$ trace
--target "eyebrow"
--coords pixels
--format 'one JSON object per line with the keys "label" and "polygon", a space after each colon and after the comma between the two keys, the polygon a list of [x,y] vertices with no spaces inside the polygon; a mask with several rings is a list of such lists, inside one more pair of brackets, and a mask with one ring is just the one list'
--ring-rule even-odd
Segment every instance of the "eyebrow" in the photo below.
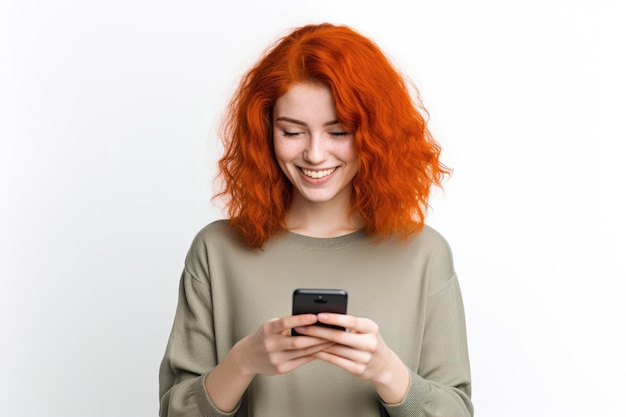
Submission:
{"label": "eyebrow", "polygon": [[[281,117],[276,118],[276,121],[284,121],[303,126],[308,126],[305,122],[295,119],[289,117],[285,117],[281,116]],[[340,124],[339,120],[334,120],[325,123],[324,126],[330,126]]]}

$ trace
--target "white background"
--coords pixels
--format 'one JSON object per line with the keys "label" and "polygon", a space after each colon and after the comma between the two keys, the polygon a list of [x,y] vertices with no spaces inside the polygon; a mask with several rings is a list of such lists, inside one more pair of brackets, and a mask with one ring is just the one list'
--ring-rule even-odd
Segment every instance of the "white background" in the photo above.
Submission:
{"label": "white background", "polygon": [[3,416],[157,416],[157,371],[173,319],[179,274],[192,237],[206,223],[223,215],[210,201],[215,164],[221,149],[216,136],[217,124],[240,76],[274,40],[302,24],[325,21],[348,24],[374,39],[415,82],[431,115],[431,130],[444,149],[443,160],[455,170],[444,191],[436,192],[429,221],[451,241],[465,299],[477,416],[610,416],[622,414],[626,372],[624,330],[626,283],[622,259],[626,245],[624,186],[626,5],[622,0],[326,1],[62,1],[2,1],[0,8],[0,391]]}

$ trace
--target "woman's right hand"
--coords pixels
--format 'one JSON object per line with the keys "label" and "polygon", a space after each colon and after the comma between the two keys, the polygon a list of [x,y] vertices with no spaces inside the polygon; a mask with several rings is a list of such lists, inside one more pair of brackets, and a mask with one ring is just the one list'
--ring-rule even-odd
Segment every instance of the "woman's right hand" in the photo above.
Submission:
{"label": "woman's right hand", "polygon": [[290,336],[292,328],[312,325],[318,320],[315,314],[304,314],[274,319],[266,322],[254,333],[246,337],[236,344],[234,348],[242,373],[249,376],[253,376],[257,374],[269,375],[284,374],[314,360],[313,354],[332,346],[334,343],[324,339],[307,336]]}
{"label": "woman's right hand", "polygon": [[271,375],[287,373],[315,359],[313,355],[335,344],[325,339],[308,336],[289,336],[293,327],[305,327],[313,324],[318,320],[315,314],[305,314],[274,319],[265,323],[255,332],[241,339],[207,376],[205,380],[205,389],[214,406],[224,413],[233,411],[256,374]]}

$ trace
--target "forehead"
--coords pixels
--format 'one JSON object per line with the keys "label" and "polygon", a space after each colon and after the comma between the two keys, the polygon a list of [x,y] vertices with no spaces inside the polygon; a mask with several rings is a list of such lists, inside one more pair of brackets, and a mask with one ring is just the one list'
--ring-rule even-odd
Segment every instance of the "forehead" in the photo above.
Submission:
{"label": "forehead", "polygon": [[297,83],[290,87],[288,91],[276,101],[274,108],[274,118],[283,116],[287,117],[296,118],[300,120],[321,118],[325,119],[324,122],[335,119],[335,103],[330,88],[323,84],[319,83],[303,82],[305,83]]}

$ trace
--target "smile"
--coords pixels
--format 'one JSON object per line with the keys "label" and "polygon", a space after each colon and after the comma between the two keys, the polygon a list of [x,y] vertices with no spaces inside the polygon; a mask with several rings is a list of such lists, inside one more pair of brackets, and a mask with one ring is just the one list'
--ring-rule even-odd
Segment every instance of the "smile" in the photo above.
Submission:
{"label": "smile", "polygon": [[318,179],[323,178],[332,174],[336,169],[337,168],[333,168],[322,170],[312,170],[301,168],[301,170],[305,176],[315,179]]}

